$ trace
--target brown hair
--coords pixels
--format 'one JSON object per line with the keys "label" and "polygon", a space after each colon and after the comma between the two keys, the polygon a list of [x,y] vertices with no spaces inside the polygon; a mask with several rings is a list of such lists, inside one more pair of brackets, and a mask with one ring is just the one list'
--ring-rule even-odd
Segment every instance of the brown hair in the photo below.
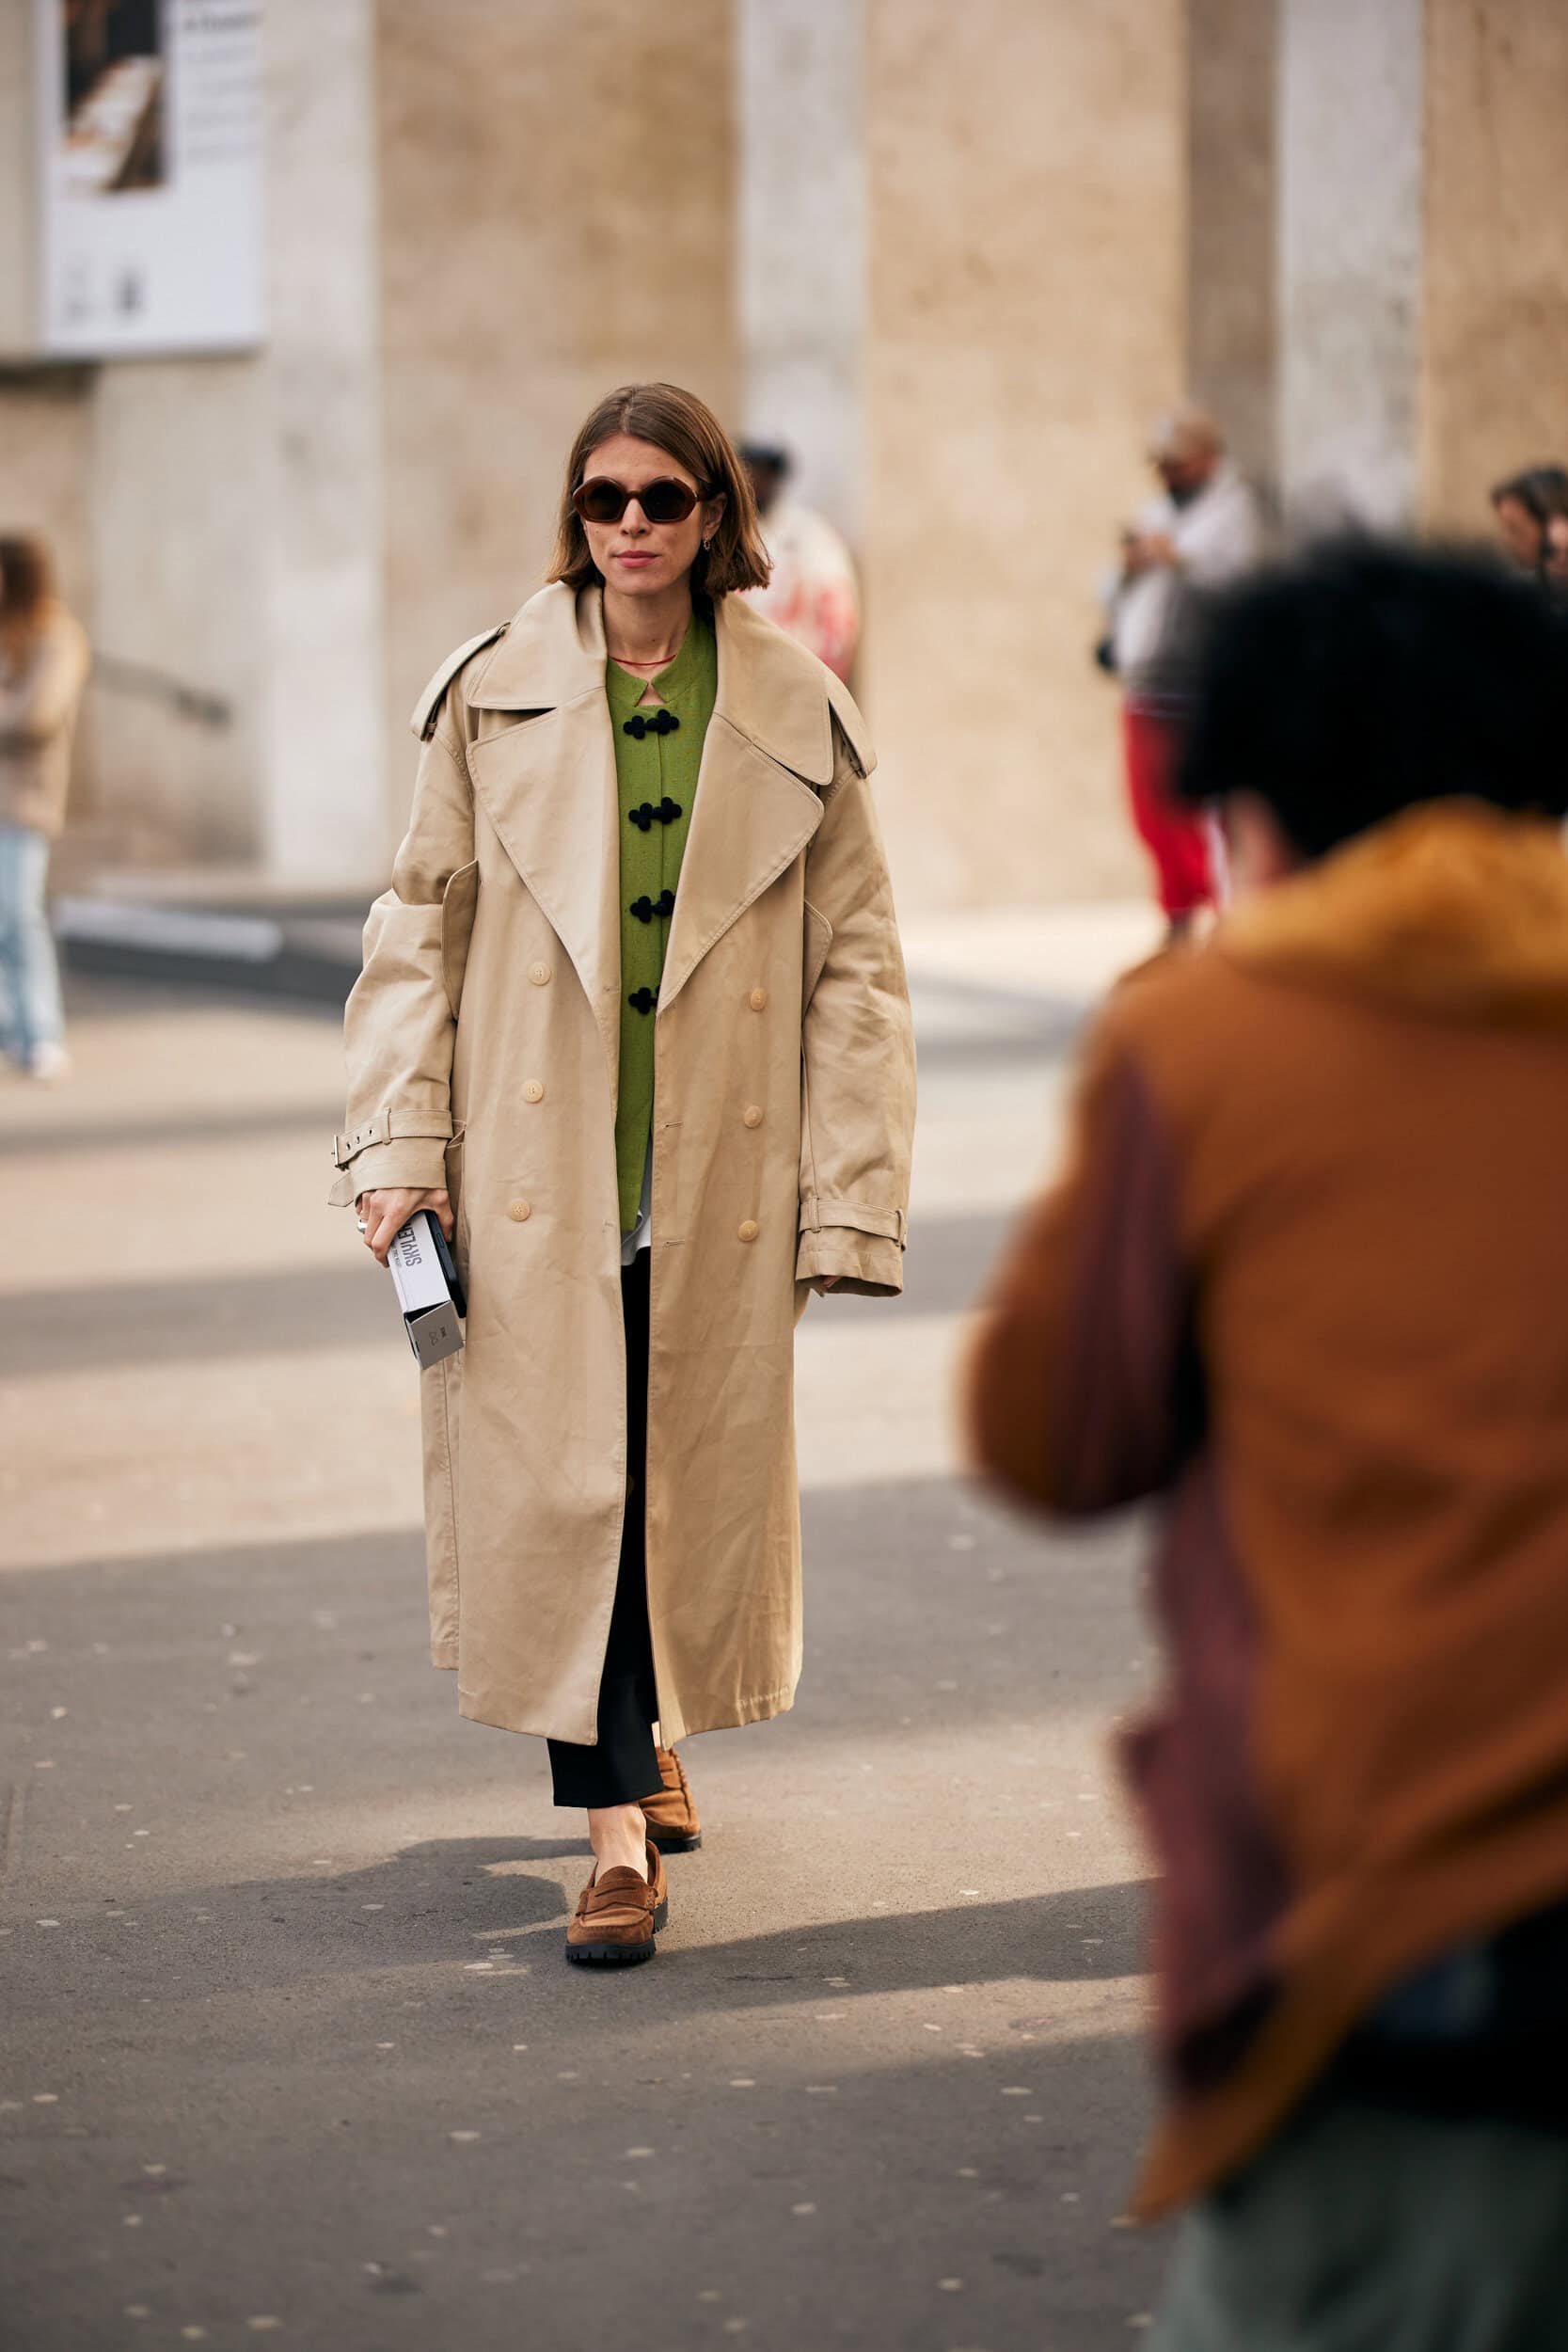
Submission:
{"label": "brown hair", "polygon": [[554,555],[546,578],[578,590],[599,578],[582,526],[571,503],[591,451],[619,432],[645,440],[662,450],[693,479],[706,499],[723,492],[726,503],[708,553],[698,555],[691,576],[693,590],[715,599],[734,590],[766,586],[771,568],[760,538],[754,500],[747,475],[726,433],[699,397],[669,383],[626,385],[601,399],[575,437],[565,469]]}
{"label": "brown hair", "polygon": [[55,594],[52,561],[46,544],[38,536],[18,533],[0,536],[0,643],[13,660],[26,655],[42,628]]}

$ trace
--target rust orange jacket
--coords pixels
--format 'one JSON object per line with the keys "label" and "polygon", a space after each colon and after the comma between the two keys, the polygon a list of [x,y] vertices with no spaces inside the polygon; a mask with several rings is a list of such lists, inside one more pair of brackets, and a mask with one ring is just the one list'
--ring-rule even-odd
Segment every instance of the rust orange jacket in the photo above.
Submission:
{"label": "rust orange jacket", "polygon": [[1144,2174],[1144,2208],[1170,2207],[1232,2172],[1300,2102],[1355,2020],[1413,1968],[1568,1893],[1568,861],[1552,828],[1451,801],[1414,810],[1232,914],[1208,949],[1157,965],[1111,1003],[1091,1043],[1068,1173],[1030,1216],[1002,1270],[972,1363],[969,1402],[974,1456],[1019,1495],[1051,1512],[1085,1515],[1157,1494],[1164,1502],[1154,1590],[1171,1661],[1164,1702],[1127,1743],[1130,1773],[1162,1868],[1154,1952],[1169,2107]]}

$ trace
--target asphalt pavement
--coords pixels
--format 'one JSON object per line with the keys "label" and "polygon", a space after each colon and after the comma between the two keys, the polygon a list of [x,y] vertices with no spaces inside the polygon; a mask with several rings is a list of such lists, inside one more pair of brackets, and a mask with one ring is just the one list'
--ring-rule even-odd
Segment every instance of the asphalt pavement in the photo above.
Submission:
{"label": "asphalt pavement", "polygon": [[814,1304],[800,1333],[799,1387],[807,1579],[807,1667],[796,1709],[773,1724],[688,1743],[705,1846],[670,1862],[671,1922],[652,1966],[600,1978],[562,1963],[563,1921],[588,1867],[576,1818],[552,1810],[543,1746],[463,1723],[426,1650],[413,1374],[386,1281],[324,1200],[339,1104],[337,1025],[325,1009],[98,977],[74,984],[75,1085],[0,1090],[0,1175],[10,1253],[0,1280],[0,1780],[6,1806],[0,1945],[0,2344],[9,2352],[288,2343],[337,2352],[567,2352],[606,2344],[657,2352],[737,2343],[760,2352],[1114,2352],[1148,2327],[1165,2249],[1123,2213],[1149,2105],[1143,2047],[1145,1864],[1117,1792],[1111,1741],[1149,1684],[1136,1521],[1051,1536],[1004,1515],[962,1477],[952,1431],[951,1387],[972,1302],[1018,1209],[1057,1149],[1065,1058],[1083,1006],[1070,992],[977,986],[943,974],[920,984],[924,1114],[905,1300]]}

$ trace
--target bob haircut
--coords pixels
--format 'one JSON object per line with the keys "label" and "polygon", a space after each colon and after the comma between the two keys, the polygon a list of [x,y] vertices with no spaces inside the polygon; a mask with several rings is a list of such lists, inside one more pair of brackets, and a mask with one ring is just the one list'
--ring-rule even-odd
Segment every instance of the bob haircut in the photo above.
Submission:
{"label": "bob haircut", "polygon": [[695,395],[667,382],[624,385],[599,401],[575,437],[565,469],[554,554],[546,578],[578,590],[602,578],[592,560],[585,532],[571,502],[591,451],[617,434],[625,434],[657,446],[696,483],[705,499],[723,493],[727,502],[708,554],[699,553],[691,574],[692,591],[716,599],[733,591],[766,586],[772,568],[760,539],[755,504],[749,479],[727,435],[707,406]]}
{"label": "bob haircut", "polygon": [[1212,607],[1199,657],[1178,797],[1205,804],[1245,790],[1267,803],[1295,850],[1310,861],[1415,804],[1452,796],[1475,798],[1512,813],[1559,818],[1568,812],[1568,628],[1537,584],[1471,548],[1415,548],[1367,536],[1328,542],[1222,595]]}

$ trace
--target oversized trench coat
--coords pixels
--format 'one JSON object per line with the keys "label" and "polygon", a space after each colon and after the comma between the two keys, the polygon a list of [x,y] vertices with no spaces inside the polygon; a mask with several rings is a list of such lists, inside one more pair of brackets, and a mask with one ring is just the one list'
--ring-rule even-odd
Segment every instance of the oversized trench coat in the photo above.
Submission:
{"label": "oversized trench coat", "polygon": [[[449,1187],[468,1304],[465,1351],[420,1375],[433,1660],[457,1672],[461,1713],[482,1723],[592,1745],[627,1489],[615,1132],[620,992],[618,808],[600,593],[553,585],[437,672],[415,715],[423,744],[409,830],[365,930],[364,967],[346,1009],[349,1113],[335,1148],[341,1205],[377,1186]],[[738,597],[717,604],[718,680],[657,1010],[646,1540],[648,1603],[663,1738],[768,1718],[791,1705],[801,1660],[800,1543],[793,1418],[793,1331],[816,1277],[873,1295],[899,1291],[914,1105],[914,1064],[905,980],[860,713],[831,673]]]}

